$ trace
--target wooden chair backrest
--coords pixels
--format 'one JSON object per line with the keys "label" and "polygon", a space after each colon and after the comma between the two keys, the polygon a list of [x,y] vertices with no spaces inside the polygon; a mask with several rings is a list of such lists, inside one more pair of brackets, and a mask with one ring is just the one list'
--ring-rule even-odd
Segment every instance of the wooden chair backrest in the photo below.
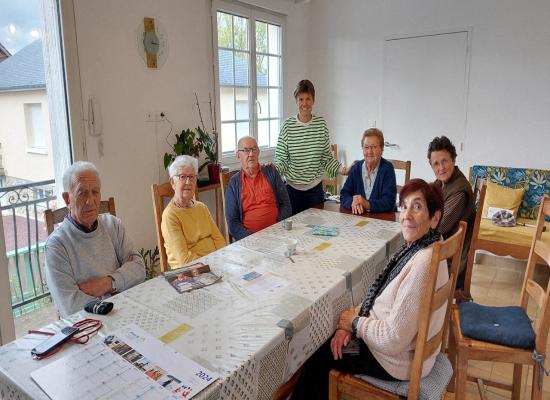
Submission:
{"label": "wooden chair backrest", "polygon": [[[435,353],[439,352],[447,341],[450,318],[450,312],[453,299],[467,224],[462,221],[457,232],[445,241],[434,244],[432,256],[430,263],[430,271],[424,299],[421,305],[418,331],[413,361],[411,366],[410,383],[408,399],[419,399],[422,366],[425,360]],[[444,322],[441,329],[432,338],[428,339],[430,324],[433,313],[446,303],[446,310]],[[451,259],[451,266],[449,270],[449,277],[446,283],[437,290],[436,287],[440,262]]]}
{"label": "wooden chair backrest", "polygon": [[[338,174],[336,177],[332,178],[324,178],[323,181],[323,189],[325,193],[327,192],[327,188],[330,187],[334,187],[335,191],[336,196],[337,195],[339,194],[338,185]],[[338,145],[336,144],[331,144],[331,151],[334,159],[338,160]]]}
{"label": "wooden chair backrest", "polygon": [[[45,210],[44,214],[44,218],[48,235],[50,235],[54,230],[56,225],[62,222],[68,213],[69,212],[68,207],[63,207],[53,210],[49,209]],[[113,197],[110,197],[106,200],[101,200],[100,202],[99,213],[109,213],[114,216],[116,216],[115,202]]]}
{"label": "wooden chair backrest", "polygon": [[399,193],[402,187],[407,184],[410,180],[411,161],[393,160],[391,159],[387,161],[391,162],[395,170],[403,170],[405,171],[405,175],[403,185],[397,185],[397,193]]}
{"label": "wooden chair backrest", "polygon": [[161,271],[164,272],[170,268],[167,261],[167,256],[161,228],[162,214],[167,203],[166,200],[171,199],[174,195],[174,191],[169,181],[162,184],[153,184],[151,187],[153,204],[155,219],[155,226],[157,234],[158,244],[159,250]]}
{"label": "wooden chair backrest", "polygon": [[224,224],[225,228],[224,233],[227,244],[232,242],[232,238],[229,231],[227,220],[225,212],[225,193],[230,179],[234,175],[239,171],[237,170],[229,172],[220,172],[220,181],[222,196],[222,211],[224,218]]}
{"label": "wooden chair backrest", "polygon": [[[539,266],[550,267],[550,244],[541,240],[543,229],[544,231],[545,218],[550,216],[550,197],[546,194],[541,200],[537,221],[536,228],[531,247],[521,293],[520,301],[520,305],[527,313],[527,308],[529,297],[533,300],[537,307],[536,317],[535,331],[536,335],[535,350],[538,354],[545,355],[550,323],[550,309],[549,305],[550,287],[550,280],[546,286],[546,290],[538,283],[534,279],[535,268],[539,262]],[[543,261],[544,265],[540,262]]]}

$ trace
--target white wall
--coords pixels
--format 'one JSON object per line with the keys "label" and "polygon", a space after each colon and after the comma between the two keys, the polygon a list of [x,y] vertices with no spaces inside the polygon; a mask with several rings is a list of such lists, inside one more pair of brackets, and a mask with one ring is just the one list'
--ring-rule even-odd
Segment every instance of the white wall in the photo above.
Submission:
{"label": "white wall", "polygon": [[[96,119],[99,115],[102,128],[103,155],[99,154],[99,138],[86,137],[87,155],[79,145],[74,148],[75,159],[86,158],[95,163],[101,172],[103,197],[115,196],[117,211],[137,247],[154,248],[156,238],[150,188],[151,184],[168,180],[162,165],[162,156],[168,149],[165,139],[170,130],[169,124],[144,122],[146,112],[156,110],[164,112],[174,125],[174,132],[199,125],[198,114],[194,107],[194,92],[198,93],[204,115],[207,109],[208,93],[214,94],[211,12],[211,2],[206,0],[93,0],[74,0],[74,13],[80,82],[74,79],[69,81],[69,93],[78,93],[77,86],[81,87],[83,118],[86,118],[88,98],[93,97],[96,101]],[[285,100],[290,98],[297,77],[301,76],[306,65],[302,58],[307,38],[303,18],[307,5],[294,5],[294,1],[258,0],[254,3],[287,14],[286,55],[289,61],[284,72]],[[157,70],[147,70],[138,52],[136,34],[145,16],[154,17],[161,22],[168,35],[169,55],[165,65]],[[73,119],[73,135],[79,144],[83,133]],[[69,59],[74,59],[74,54],[68,54]],[[73,115],[79,111],[72,109]],[[213,204],[211,199],[206,203]]]}
{"label": "white wall", "polygon": [[[311,4],[311,46],[308,54],[312,75],[317,90],[316,113],[327,117],[332,137],[347,154],[347,160],[361,157],[359,142],[361,133],[368,127],[367,121],[392,117],[380,115],[381,104],[383,42],[385,37],[396,34],[421,34],[456,28],[472,27],[471,56],[465,151],[459,165],[468,166],[476,163],[496,165],[541,168],[550,169],[547,141],[550,136],[550,23],[550,2],[542,0],[521,2],[513,0],[466,0],[462,1],[442,0],[389,1],[377,0],[313,0]],[[409,143],[424,154],[428,143]]]}

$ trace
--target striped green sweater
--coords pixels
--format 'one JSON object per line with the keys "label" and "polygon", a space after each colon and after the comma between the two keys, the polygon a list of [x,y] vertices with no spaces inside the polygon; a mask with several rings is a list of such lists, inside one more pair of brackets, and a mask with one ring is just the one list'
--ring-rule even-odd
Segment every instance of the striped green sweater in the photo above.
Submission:
{"label": "striped green sweater", "polygon": [[325,120],[318,116],[313,116],[309,124],[303,124],[298,121],[296,115],[284,121],[279,135],[274,162],[280,174],[286,177],[289,182],[300,184],[307,184],[322,178],[325,173],[330,177],[334,177],[338,174],[341,164],[338,160],[334,159],[330,150],[330,141],[328,129]]}

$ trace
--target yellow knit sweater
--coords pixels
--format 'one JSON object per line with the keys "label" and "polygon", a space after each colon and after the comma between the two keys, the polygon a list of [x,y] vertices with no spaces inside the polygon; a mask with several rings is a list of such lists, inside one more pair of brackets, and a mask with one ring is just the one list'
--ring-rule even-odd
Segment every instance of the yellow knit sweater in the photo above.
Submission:
{"label": "yellow knit sweater", "polygon": [[190,208],[178,208],[171,201],[165,209],[162,216],[161,228],[164,240],[169,265],[174,268],[180,266],[223,247],[226,245],[225,240],[212,218],[206,205],[198,201],[194,201],[194,206]]}

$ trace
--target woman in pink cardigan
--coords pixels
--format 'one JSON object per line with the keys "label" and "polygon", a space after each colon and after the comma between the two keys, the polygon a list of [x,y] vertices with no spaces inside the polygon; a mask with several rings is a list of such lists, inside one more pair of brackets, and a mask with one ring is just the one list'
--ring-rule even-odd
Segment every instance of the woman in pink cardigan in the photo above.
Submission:
{"label": "woman in pink cardigan", "polygon": [[[356,308],[345,311],[341,314],[335,334],[307,361],[295,389],[291,399],[328,399],[328,372],[333,368],[356,374],[364,374],[387,380],[408,380],[417,332],[420,306],[428,276],[433,244],[443,239],[437,229],[443,210],[443,196],[439,187],[419,179],[413,179],[403,187],[400,193],[400,224],[405,243],[396,253],[371,286],[363,303]],[[430,332],[437,332],[442,326],[445,314],[445,306],[442,306],[434,315]],[[437,287],[441,287],[448,278],[447,262],[441,261]],[[426,376],[430,371],[435,361],[435,354],[424,362],[422,376]]]}

